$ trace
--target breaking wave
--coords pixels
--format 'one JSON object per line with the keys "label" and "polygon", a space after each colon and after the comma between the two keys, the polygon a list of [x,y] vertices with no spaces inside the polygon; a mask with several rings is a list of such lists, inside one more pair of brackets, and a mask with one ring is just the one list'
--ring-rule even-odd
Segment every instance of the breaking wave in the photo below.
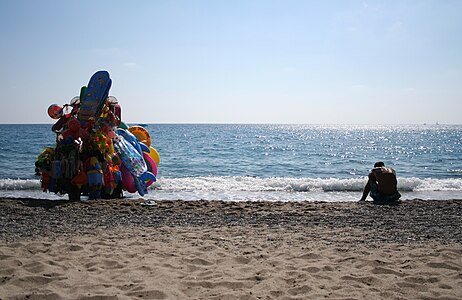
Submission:
{"label": "breaking wave", "polygon": [[[227,176],[209,177],[164,178],[159,179],[150,189],[169,191],[190,191],[194,190],[207,191],[247,191],[251,192],[262,191],[295,192],[356,192],[362,190],[367,179],[363,178],[346,179],[330,178],[325,179],[321,178],[288,178],[280,177],[262,178],[243,176]],[[424,179],[416,178],[400,178],[398,184],[398,188],[403,191],[462,191],[462,179],[436,179],[428,178]],[[33,179],[0,179],[0,190],[40,190],[40,181]]]}

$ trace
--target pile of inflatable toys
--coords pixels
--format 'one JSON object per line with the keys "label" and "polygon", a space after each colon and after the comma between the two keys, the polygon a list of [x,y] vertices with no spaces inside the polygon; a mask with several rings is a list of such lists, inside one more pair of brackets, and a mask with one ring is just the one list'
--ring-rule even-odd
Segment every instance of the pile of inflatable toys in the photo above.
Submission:
{"label": "pile of inflatable toys", "polygon": [[122,198],[124,190],[130,193],[138,192],[142,197],[148,192],[148,188],[156,179],[160,156],[156,149],[152,147],[150,133],[142,126],[133,126],[129,127],[121,120],[121,107],[116,98],[108,95],[112,82],[107,71],[98,71],[91,78],[87,86],[81,88],[80,96],[74,97],[69,104],[60,105],[54,104],[50,105],[48,109],[49,116],[57,121],[52,127],[52,131],[56,133],[56,147],[45,147],[35,162],[36,172],[41,178],[41,186],[44,192],[53,192],[59,194],[69,194],[69,200],[78,201],[82,194],[90,199],[103,199]]}

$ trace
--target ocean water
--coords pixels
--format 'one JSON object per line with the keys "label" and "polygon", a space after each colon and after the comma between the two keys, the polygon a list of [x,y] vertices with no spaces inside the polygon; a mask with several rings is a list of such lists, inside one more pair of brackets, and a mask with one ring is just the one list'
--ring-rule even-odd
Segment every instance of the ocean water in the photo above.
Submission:
{"label": "ocean water", "polygon": [[[150,187],[149,193],[142,198],[146,199],[195,200],[203,199],[207,200],[324,201],[356,201],[360,198],[368,173],[376,161],[384,161],[386,165],[394,168],[398,176],[398,186],[404,199],[462,199],[462,125],[398,125],[394,126],[312,125],[203,124],[147,124],[146,127],[151,134],[153,147],[157,149],[161,157],[157,182]],[[34,175],[34,162],[45,146],[54,146],[55,135],[51,130],[51,125],[16,125],[0,125],[0,197],[55,199],[67,199],[67,196],[45,193],[40,190],[39,178]],[[125,192],[124,197],[139,199],[139,195]]]}

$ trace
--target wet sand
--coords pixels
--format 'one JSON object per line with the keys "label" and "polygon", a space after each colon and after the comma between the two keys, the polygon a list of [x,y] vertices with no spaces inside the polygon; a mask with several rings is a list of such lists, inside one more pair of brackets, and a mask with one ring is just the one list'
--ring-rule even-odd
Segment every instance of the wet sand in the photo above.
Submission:
{"label": "wet sand", "polygon": [[396,206],[386,206],[363,203],[179,201],[109,200],[73,202],[21,199],[0,199],[0,299],[458,299],[462,298],[462,200],[434,201],[407,200]]}

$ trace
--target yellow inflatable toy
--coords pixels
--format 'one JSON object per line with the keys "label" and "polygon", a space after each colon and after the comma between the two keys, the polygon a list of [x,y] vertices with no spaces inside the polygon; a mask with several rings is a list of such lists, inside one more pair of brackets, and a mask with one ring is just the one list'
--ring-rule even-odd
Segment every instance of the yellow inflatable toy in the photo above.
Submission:
{"label": "yellow inflatable toy", "polygon": [[144,143],[146,146],[150,147],[151,145],[151,138],[149,133],[144,127],[140,126],[132,126],[128,128],[128,131],[134,135],[137,139],[138,141]]}
{"label": "yellow inflatable toy", "polygon": [[158,167],[160,163],[160,156],[157,150],[151,146],[149,146],[149,151],[150,149],[149,155],[155,162]]}

